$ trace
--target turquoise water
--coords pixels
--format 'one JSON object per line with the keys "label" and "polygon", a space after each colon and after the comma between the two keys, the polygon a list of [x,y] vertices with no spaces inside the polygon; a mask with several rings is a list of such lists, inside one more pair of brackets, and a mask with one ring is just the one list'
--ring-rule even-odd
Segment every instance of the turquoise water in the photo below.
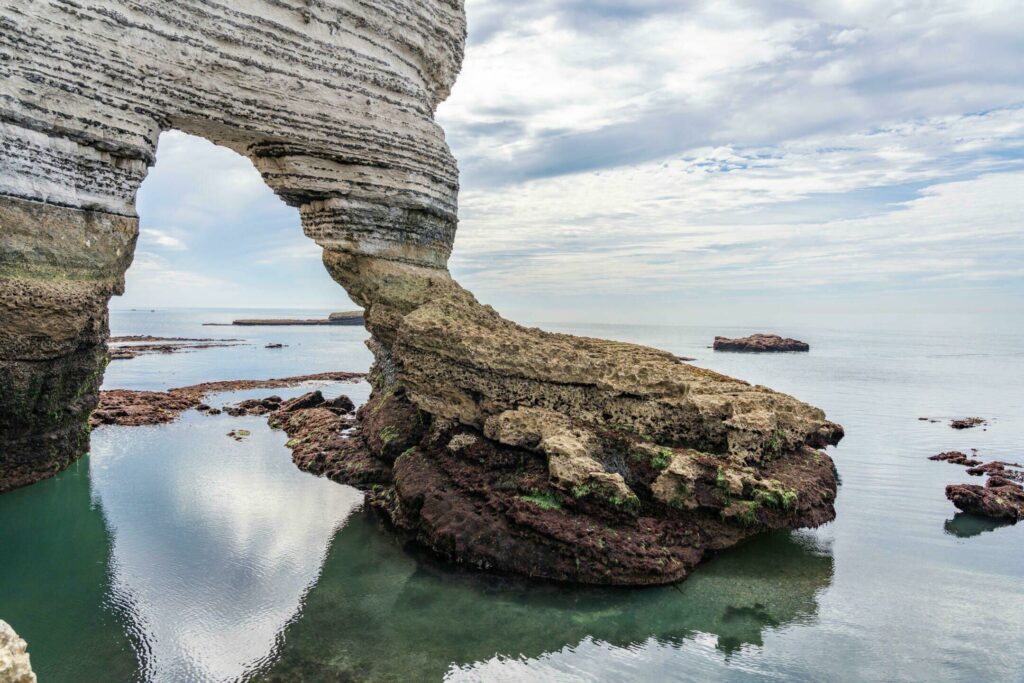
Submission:
{"label": "turquoise water", "polygon": [[[357,491],[301,473],[291,464],[283,433],[270,430],[263,419],[187,414],[171,425],[133,428],[105,427],[94,432],[91,455],[53,479],[0,497],[0,613],[27,641],[40,681],[423,680],[722,680],[1023,681],[1020,653],[1024,651],[1024,525],[1002,526],[956,512],[942,494],[946,483],[973,480],[958,467],[925,459],[940,450],[978,448],[983,458],[1020,459],[1024,454],[1024,346],[1004,321],[982,319],[971,326],[831,331],[811,328],[779,330],[811,342],[812,353],[763,356],[713,353],[706,347],[714,335],[756,332],[740,328],[544,325],[550,329],[647,343],[698,358],[696,364],[771,386],[823,407],[848,433],[834,455],[842,479],[836,521],[818,530],[767,535],[713,559],[678,587],[636,590],[568,587],[455,571],[398,543],[362,505]],[[108,370],[105,386],[154,389],[212,380],[365,369],[369,362],[362,328],[202,328],[201,323],[255,315],[252,311],[126,311],[113,314],[113,333],[246,338],[251,346],[117,361]],[[916,419],[981,415],[992,420],[988,428],[962,431]],[[362,383],[321,387],[363,401],[369,388]],[[264,390],[211,397],[214,405],[269,393]],[[252,431],[242,443],[225,436],[238,427]],[[290,344],[283,350],[263,349],[269,340]],[[307,388],[272,392],[292,396]]]}

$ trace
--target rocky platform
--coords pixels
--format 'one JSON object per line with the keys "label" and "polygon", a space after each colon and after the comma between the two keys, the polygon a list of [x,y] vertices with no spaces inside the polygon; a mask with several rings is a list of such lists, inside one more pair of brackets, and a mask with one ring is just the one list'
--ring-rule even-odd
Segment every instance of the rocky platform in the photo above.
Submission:
{"label": "rocky platform", "polygon": [[809,344],[798,340],[769,334],[756,334],[741,338],[731,338],[716,336],[713,345],[714,351],[747,352],[755,353],[772,352],[804,352],[809,351]]}
{"label": "rocky platform", "polygon": [[211,382],[170,389],[166,391],[119,390],[108,390],[101,392],[100,401],[90,418],[90,424],[93,428],[105,425],[137,426],[162,424],[173,421],[184,411],[195,408],[203,412],[220,411],[203,403],[204,398],[212,393],[268,388],[266,389],[292,387],[311,382],[347,382],[358,381],[366,377],[363,373],[328,372],[307,375],[261,380],[235,380]]}
{"label": "rocky platform", "polygon": [[951,484],[946,487],[946,496],[958,508],[963,511],[987,517],[1015,522],[1024,519],[1024,487],[1002,477],[992,476],[986,482],[984,486],[965,484]]}

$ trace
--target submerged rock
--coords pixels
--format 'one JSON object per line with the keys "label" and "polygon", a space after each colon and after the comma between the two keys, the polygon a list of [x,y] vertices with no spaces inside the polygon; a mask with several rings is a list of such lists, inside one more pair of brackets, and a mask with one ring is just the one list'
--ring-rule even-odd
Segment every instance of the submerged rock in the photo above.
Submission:
{"label": "submerged rock", "polygon": [[968,429],[987,424],[987,420],[979,417],[966,417],[968,418],[955,419],[950,422],[951,428],[959,430]]}
{"label": "submerged rock", "polygon": [[751,352],[802,352],[809,351],[809,345],[801,341],[776,335],[764,334],[755,334],[750,336],[741,338],[727,338],[716,335],[713,346],[714,351]]}
{"label": "submerged rock", "polygon": [[11,626],[0,618],[0,683],[36,683],[37,679],[31,667],[26,641],[18,636]]}

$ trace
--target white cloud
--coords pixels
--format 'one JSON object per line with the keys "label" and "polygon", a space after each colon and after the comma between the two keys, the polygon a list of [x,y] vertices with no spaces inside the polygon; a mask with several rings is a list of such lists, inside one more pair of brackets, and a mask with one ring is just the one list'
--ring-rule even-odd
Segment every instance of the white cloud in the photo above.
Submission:
{"label": "white cloud", "polygon": [[[692,222],[683,211],[666,216],[657,202],[633,202],[628,224],[645,227],[628,232],[620,230],[622,217],[583,216],[584,228],[576,223],[591,207],[569,194],[552,215],[539,214],[534,222],[529,212],[510,213],[502,222],[500,208],[486,220],[487,228],[457,251],[452,263],[470,286],[489,291],[588,293],[604,292],[673,293],[682,298],[704,292],[786,290],[843,285],[906,287],[945,281],[988,282],[1024,276],[1024,209],[1023,170],[930,186],[919,197],[896,205],[891,211],[863,217],[811,222]],[[545,206],[551,198],[510,193],[507,206]],[[584,193],[598,203],[616,189],[600,186]]]}
{"label": "white cloud", "polygon": [[[462,76],[437,114],[461,167],[460,225],[451,267],[457,276],[496,305],[532,296],[531,306],[550,306],[553,295],[574,294],[587,306],[609,292],[656,293],[678,300],[708,291],[757,292],[838,287],[954,287],[964,283],[1021,286],[1021,192],[1024,181],[1024,17],[1017,2],[795,0],[791,2],[640,0],[468,0],[470,40]],[[297,213],[276,199],[247,159],[195,138],[174,132],[162,135],[158,163],[139,196],[145,228],[140,245],[171,260],[128,272],[131,297],[143,286],[164,301],[167,283],[175,283],[174,303],[228,302],[234,297],[228,277],[247,278],[237,293],[249,303],[306,300],[316,286],[325,301],[337,291],[319,264],[320,250],[300,233]]]}
{"label": "white cloud", "polygon": [[164,231],[155,229],[144,228],[139,231],[141,236],[139,242],[140,247],[144,248],[148,245],[178,251],[186,250],[187,247],[184,241]]}
{"label": "white cloud", "polygon": [[244,290],[238,283],[202,272],[187,270],[173,266],[162,256],[153,252],[137,251],[133,263],[126,274],[126,294],[114,304],[120,308],[133,307],[171,307],[187,305],[209,305],[213,301],[229,299],[243,294]]}

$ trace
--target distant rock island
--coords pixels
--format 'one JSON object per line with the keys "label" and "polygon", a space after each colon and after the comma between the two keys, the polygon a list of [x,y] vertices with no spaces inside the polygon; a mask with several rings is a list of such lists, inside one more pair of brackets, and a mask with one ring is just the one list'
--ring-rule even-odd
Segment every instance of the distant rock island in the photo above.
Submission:
{"label": "distant rock island", "polygon": [[757,353],[766,352],[804,352],[809,351],[809,344],[801,341],[776,335],[764,334],[755,334],[750,336],[741,338],[731,338],[716,336],[713,345],[714,351],[751,352]]}
{"label": "distant rock island", "polygon": [[[240,326],[282,326],[305,325],[364,325],[364,318],[362,309],[353,311],[337,312],[332,313],[325,319],[241,319],[235,320],[229,325]],[[206,323],[207,326],[226,325],[223,323]]]}

